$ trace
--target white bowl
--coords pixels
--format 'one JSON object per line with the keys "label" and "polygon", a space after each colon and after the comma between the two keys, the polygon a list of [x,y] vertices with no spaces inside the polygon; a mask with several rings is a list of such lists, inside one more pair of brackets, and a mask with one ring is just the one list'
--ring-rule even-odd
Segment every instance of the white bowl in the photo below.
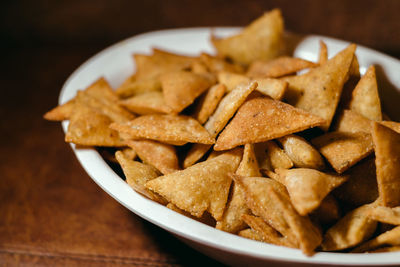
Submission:
{"label": "white bowl", "polygon": [[[221,231],[186,217],[144,197],[134,191],[109,167],[96,150],[91,148],[79,149],[72,145],[73,150],[83,167],[92,179],[105,191],[127,208],[139,216],[174,234],[189,245],[209,256],[230,265],[262,265],[275,263],[292,265],[297,264],[376,265],[400,265],[400,253],[352,254],[319,252],[312,257],[307,257],[298,250],[254,241]],[[131,56],[134,53],[150,53],[153,46],[179,53],[196,55],[203,51],[210,53],[214,52],[209,40],[211,28],[188,28],[181,29],[157,31],[139,35],[120,42],[104,50],[91,58],[79,67],[68,79],[65,83],[60,94],[59,103],[64,103],[75,96],[77,90],[85,88],[101,76],[105,77],[114,88],[120,85],[134,70],[134,63]],[[371,63],[377,65],[380,88],[385,110],[391,117],[398,120],[400,116],[399,107],[395,104],[400,103],[400,61],[378,52],[358,45],[357,52],[362,74]],[[316,60],[320,39],[325,41],[331,56],[348,45],[348,42],[338,40],[321,36],[305,36],[294,51],[295,56],[310,60]],[[238,28],[213,28],[216,34],[222,36],[237,32]],[[66,132],[68,122],[64,121],[63,127]]]}

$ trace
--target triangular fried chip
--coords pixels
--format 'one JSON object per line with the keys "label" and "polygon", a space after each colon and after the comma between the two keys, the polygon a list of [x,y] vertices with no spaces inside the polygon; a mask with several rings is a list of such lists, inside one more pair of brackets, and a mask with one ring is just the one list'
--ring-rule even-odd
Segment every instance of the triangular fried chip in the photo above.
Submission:
{"label": "triangular fried chip", "polygon": [[260,168],[273,171],[278,168],[290,169],[293,165],[293,163],[286,153],[280,148],[278,146],[274,141],[266,141],[268,142],[259,143],[255,144],[255,149]]}
{"label": "triangular fried chip", "polygon": [[365,132],[370,133],[371,131],[371,121],[363,116],[353,111],[349,110],[344,110],[339,116],[337,121],[333,127],[334,130],[341,132]]}
{"label": "triangular fried chip", "polygon": [[241,230],[238,234],[239,236],[250,239],[257,241],[264,242],[264,241],[263,237],[259,233],[252,229],[248,228],[249,229]]}
{"label": "triangular fried chip", "polygon": [[242,74],[229,72],[225,71],[221,71],[220,73],[219,71],[217,78],[218,78],[218,82],[225,85],[227,89],[228,92],[232,91],[234,89],[240,84],[247,84],[250,82],[250,78]]}
{"label": "triangular fried chip", "polygon": [[287,238],[283,236],[267,223],[262,219],[262,218],[246,214],[245,213],[242,217],[245,223],[248,225],[262,237],[262,241],[268,243],[280,246],[284,246],[288,247],[297,248],[297,246],[296,246],[290,242]]}
{"label": "triangular fried chip", "polygon": [[310,215],[311,215],[313,219],[317,219],[318,222],[323,225],[329,225],[337,221],[341,216],[341,211],[338,203],[334,196],[332,194],[328,194],[322,201],[317,209],[314,210]]}
{"label": "triangular fried chip", "polygon": [[324,173],[313,169],[300,168],[290,169],[291,170],[283,169],[275,169],[277,176],[273,177],[286,186],[292,203],[294,207],[300,215],[307,215],[318,207],[323,200],[332,190],[345,182],[349,178],[346,176],[341,176]]}
{"label": "triangular fried chip", "polygon": [[325,167],[324,161],[321,156],[319,152],[312,146],[303,138],[296,135],[292,134],[285,136],[278,139],[286,153],[292,161],[295,166],[301,168],[309,168],[321,170]]}
{"label": "triangular fried chip", "polygon": [[134,118],[135,116],[120,106],[119,107],[118,98],[108,83],[104,78],[100,78],[86,89],[83,91],[79,91],[75,97],[75,101],[79,102],[88,107],[96,111],[105,115],[115,122],[125,122],[130,120]]}
{"label": "triangular fried chip", "polygon": [[44,114],[44,119],[52,121],[58,121],[69,120],[70,117],[73,112],[74,106],[74,99],[71,99],[71,100],[63,104],[56,107]]}
{"label": "triangular fried chip", "polygon": [[323,119],[279,101],[266,97],[258,97],[246,101],[239,109],[234,117],[219,136],[214,147],[215,150],[226,150],[248,143],[255,143],[262,142],[284,136],[288,134],[301,131],[310,128],[321,125],[325,123]]}
{"label": "triangular fried chip", "polygon": [[171,203],[169,203],[165,206],[168,208],[174,211],[192,219],[203,223],[213,227],[215,226],[215,220],[208,212],[204,212],[202,216],[200,218],[192,215],[190,213],[183,210],[179,208],[175,205]]}
{"label": "triangular fried chip", "polygon": [[371,207],[368,213],[369,218],[383,223],[395,225],[400,225],[400,206],[399,206],[392,208],[381,206],[373,206],[375,207]]}
{"label": "triangular fried chip", "polygon": [[318,59],[318,63],[321,65],[325,64],[328,60],[328,52],[326,43],[323,41],[321,40],[319,41],[320,47]]}
{"label": "triangular fried chip", "polygon": [[326,120],[325,124],[321,128],[326,131],[329,127],[339,101],[343,86],[348,77],[349,69],[356,47],[353,43],[327,62],[319,67],[312,69],[308,72],[302,75],[287,77],[289,78],[282,78],[289,83],[285,96],[288,103],[294,106],[305,110]]}
{"label": "triangular fried chip", "polygon": [[253,78],[275,78],[285,76],[296,72],[304,69],[311,68],[318,66],[316,63],[299,58],[296,58],[284,56],[278,58],[266,61],[256,61],[251,64],[248,71],[246,75]]}
{"label": "triangular fried chip", "polygon": [[373,152],[373,144],[371,135],[364,132],[357,132],[353,133],[349,132],[330,132],[311,140],[313,144],[328,161],[337,173],[342,173]]}
{"label": "triangular fried chip", "polygon": [[[206,123],[205,127],[212,137],[216,137],[219,133],[225,126],[238,109],[243,103],[251,92],[257,87],[257,83],[253,82],[248,84],[242,84],[238,85],[235,89],[228,93],[220,102],[216,110]],[[200,159],[211,147],[211,146],[199,144],[194,144],[188,153],[184,161],[184,166],[185,168],[192,165]]]}
{"label": "triangular fried chip", "polygon": [[297,239],[299,246],[303,253],[310,256],[314,254],[315,248],[319,246],[322,242],[322,238],[320,230],[315,226],[307,216],[301,216],[297,213],[286,194],[279,192],[276,188],[270,187],[268,192],[270,196],[272,201],[276,204],[277,208],[282,210],[285,219],[292,230]]}
{"label": "triangular fried chip", "polygon": [[[234,182],[233,187],[231,191],[231,195],[230,199],[227,204],[225,211],[221,220],[217,222],[216,228],[225,231],[235,233],[245,228],[245,224],[242,219],[242,214],[249,214],[249,209],[246,205],[245,197],[243,191],[238,184]],[[261,176],[258,166],[256,158],[254,153],[254,149],[253,145],[246,144],[244,150],[242,159],[238,168],[236,172],[239,175],[251,177],[257,177]]]}
{"label": "triangular fried chip", "polygon": [[334,191],[334,195],[340,200],[348,205],[351,205],[356,207],[373,202],[377,199],[378,195],[378,190],[376,176],[375,160],[374,156],[362,161],[353,167],[349,169],[346,173],[350,177],[348,181]]}
{"label": "triangular fried chip", "polygon": [[254,214],[260,217],[266,222],[279,232],[292,244],[296,247],[300,246],[304,253],[308,255],[312,254],[313,250],[320,244],[322,239],[319,231],[311,222],[308,217],[302,217],[296,212],[290,202],[288,194],[285,188],[279,183],[269,178],[249,177],[244,177],[236,175],[231,175],[234,179],[244,190],[247,204]]}
{"label": "triangular fried chip", "polygon": [[366,240],[372,236],[377,226],[377,222],[368,218],[367,213],[368,209],[371,204],[360,207],[348,213],[326,232],[321,246],[323,251],[332,251],[341,250],[355,246]]}
{"label": "triangular fried chip", "polygon": [[124,123],[114,123],[110,125],[111,128],[129,136],[132,139],[150,139],[175,145],[182,145],[188,142],[196,143],[213,144],[214,140],[204,128],[194,119],[188,116],[168,115],[159,115],[156,114],[152,115],[147,115],[141,116],[131,121]]}
{"label": "triangular fried chip", "polygon": [[193,216],[200,217],[207,210],[216,220],[220,220],[223,214],[229,191],[230,185],[232,180],[228,175],[228,173],[236,171],[242,156],[242,149],[237,149],[223,154],[213,159],[202,162],[192,166],[184,170],[180,171],[157,178],[147,183],[146,187],[160,194],[179,208],[191,213]]}
{"label": "triangular fried chip", "polygon": [[399,122],[389,121],[380,121],[382,122],[378,122],[381,124],[399,133],[400,133],[400,124]]}
{"label": "triangular fried chip", "polygon": [[261,217],[266,222],[283,235],[289,239],[292,244],[297,244],[297,239],[287,223],[282,213],[283,211],[277,207],[275,202],[270,198],[269,191],[270,187],[273,187],[285,194],[289,197],[284,186],[278,182],[268,178],[258,177],[245,177],[237,175],[231,175],[235,183],[239,184],[239,185],[245,193],[246,203],[247,205],[255,215]]}
{"label": "triangular fried chip", "polygon": [[391,230],[386,232],[367,242],[361,245],[352,251],[352,252],[357,253],[364,252],[377,248],[385,246],[385,245],[400,246],[400,226],[397,226]]}
{"label": "triangular fried chip", "polygon": [[205,91],[212,85],[210,81],[205,77],[201,75],[185,71],[178,72],[172,72],[164,74],[160,77],[165,102],[174,112],[178,113],[191,104],[192,104],[195,99]]}
{"label": "triangular fried chip", "polygon": [[189,68],[193,62],[197,60],[196,58],[175,54],[165,51],[157,49],[153,49],[153,55],[147,55],[137,54],[133,55],[136,67],[136,72],[135,76],[137,81],[142,80],[147,80],[157,78],[161,75],[168,72],[173,72],[183,70]]}
{"label": "triangular fried chip", "polygon": [[153,200],[163,204],[167,204],[166,200],[159,195],[149,190],[144,185],[149,181],[159,176],[160,174],[157,169],[152,166],[132,160],[126,156],[122,151],[116,151],[115,156],[121,167],[125,175],[126,181],[134,190],[143,195]]}
{"label": "triangular fried chip", "polygon": [[126,98],[139,94],[157,91],[161,91],[161,83],[158,78],[153,78],[147,79],[137,80],[135,75],[131,75],[133,76],[128,77],[115,91],[118,96],[122,98]]}
{"label": "triangular fried chip", "polygon": [[226,86],[222,84],[217,84],[213,86],[207,91],[207,92],[200,100],[200,101],[197,106],[195,111],[194,116],[201,124],[204,124],[208,119],[210,115],[214,112],[225,93],[226,91]]}
{"label": "triangular fried chip", "polygon": [[256,82],[257,82],[258,86],[256,90],[267,96],[269,96],[273,98],[273,99],[280,100],[282,99],[284,95],[288,85],[288,83],[282,80],[270,78],[259,78],[257,79],[252,80]]}
{"label": "triangular fried chip", "polygon": [[237,73],[242,73],[243,71],[243,67],[239,64],[230,63],[223,59],[223,58],[212,56],[208,54],[204,53],[203,52],[200,56],[200,58],[201,62],[205,64],[209,70],[210,71],[214,73],[218,73],[222,71],[232,72]]}
{"label": "triangular fried chip", "polygon": [[149,92],[141,93],[129,98],[120,101],[119,103],[126,108],[132,112],[142,115],[157,113],[169,113],[172,111],[170,107],[166,105],[162,92],[156,91],[151,91]]}
{"label": "triangular fried chip", "polygon": [[219,55],[230,58],[234,61],[245,65],[249,64],[255,60],[265,60],[273,58],[281,53],[282,47],[282,37],[284,28],[283,21],[280,10],[278,9],[274,9],[254,21],[241,32],[238,34],[227,38],[219,39],[213,36],[211,40]]}
{"label": "triangular fried chip", "polygon": [[109,126],[113,121],[107,116],[80,103],[75,103],[74,111],[71,116],[67,132],[65,136],[65,141],[85,146],[97,146],[116,147],[125,146],[124,141],[120,137],[117,131],[110,129]]}
{"label": "triangular fried chip", "polygon": [[375,68],[372,64],[368,69],[355,88],[352,93],[352,98],[349,105],[350,109],[372,120],[381,121],[382,119],[381,105],[379,96],[375,71]]}
{"label": "triangular fried chip", "polygon": [[153,141],[149,140],[138,140],[140,141],[127,140],[126,143],[129,146],[137,153],[140,159],[144,162],[157,168],[160,172],[164,174],[168,174],[176,171],[180,169],[179,166],[177,154],[174,146]]}
{"label": "triangular fried chip", "polygon": [[400,134],[381,124],[374,122],[372,129],[372,136],[374,145],[376,160],[376,167],[379,195],[382,205],[392,207],[400,205]]}

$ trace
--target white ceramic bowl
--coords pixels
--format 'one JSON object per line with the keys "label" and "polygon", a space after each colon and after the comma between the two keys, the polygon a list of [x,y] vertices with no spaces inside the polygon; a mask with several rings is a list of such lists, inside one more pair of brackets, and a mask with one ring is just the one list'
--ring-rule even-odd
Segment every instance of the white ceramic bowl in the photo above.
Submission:
{"label": "white ceramic bowl", "polygon": [[[186,217],[144,197],[134,191],[109,167],[95,149],[77,149],[72,145],[73,150],[83,167],[92,179],[105,191],[127,208],[139,216],[174,234],[189,245],[210,256],[229,265],[253,265],[277,264],[300,265],[304,264],[371,265],[400,265],[400,253],[352,254],[319,252],[312,257],[304,256],[299,250],[276,246],[247,239],[221,231]],[[211,28],[189,28],[187,29],[164,30],[139,35],[120,42],[104,50],[91,58],[78,68],[68,79],[63,86],[59,99],[60,104],[64,103],[75,96],[78,89],[84,89],[98,78],[103,75],[115,89],[124,79],[134,72],[134,63],[131,56],[134,53],[150,53],[153,46],[179,53],[196,55],[203,51],[210,53],[214,52],[209,40]],[[362,74],[371,63],[377,65],[380,87],[385,110],[392,118],[399,119],[399,107],[395,104],[400,103],[400,61],[383,54],[367,48],[359,46],[357,52]],[[347,42],[321,36],[305,36],[294,51],[295,56],[310,60],[316,60],[319,47],[319,40],[322,39],[326,42],[330,56],[347,46]],[[216,34],[220,36],[226,36],[237,32],[238,28],[214,28]],[[64,132],[69,122],[63,122]]]}

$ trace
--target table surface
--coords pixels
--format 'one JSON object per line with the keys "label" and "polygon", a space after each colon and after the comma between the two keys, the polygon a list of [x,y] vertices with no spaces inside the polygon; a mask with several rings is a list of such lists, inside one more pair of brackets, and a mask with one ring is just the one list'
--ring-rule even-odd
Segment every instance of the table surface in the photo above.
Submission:
{"label": "table surface", "polygon": [[68,144],[63,141],[63,134],[60,124],[44,121],[42,115],[57,104],[58,95],[63,82],[83,61],[113,43],[139,33],[166,28],[227,25],[242,26],[271,8],[280,7],[283,12],[287,30],[307,34],[320,34],[352,41],[382,51],[400,59],[400,21],[398,17],[400,2],[396,0],[376,1],[283,1],[221,1],[204,0],[200,1],[124,1],[81,1],[73,0],[39,1],[3,1],[0,7],[0,30],[2,54],[0,75],[1,79],[0,116],[1,137],[0,170],[0,265],[57,265],[80,266],[103,265],[116,266],[125,265],[156,266],[216,265],[220,264],[188,247],[166,232],[136,216],[120,205],[103,191],[92,181],[79,164]]}

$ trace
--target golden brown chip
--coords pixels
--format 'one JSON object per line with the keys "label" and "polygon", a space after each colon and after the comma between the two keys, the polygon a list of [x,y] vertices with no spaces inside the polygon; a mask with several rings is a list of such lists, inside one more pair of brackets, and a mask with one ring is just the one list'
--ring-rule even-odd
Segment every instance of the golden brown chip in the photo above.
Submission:
{"label": "golden brown chip", "polygon": [[[249,214],[249,209],[246,204],[244,193],[238,184],[234,182],[231,192],[231,195],[224,212],[223,216],[221,220],[217,222],[216,228],[228,232],[235,233],[245,228],[246,224],[242,221],[242,214]],[[257,177],[261,176],[258,166],[254,151],[253,145],[246,144],[244,150],[242,159],[236,172],[239,175],[251,177]]]}
{"label": "golden brown chip", "polygon": [[259,233],[252,229],[248,228],[249,229],[242,230],[239,232],[238,233],[239,236],[250,239],[257,241],[259,241],[264,242],[263,237]]}
{"label": "golden brown chip", "polygon": [[345,182],[349,178],[346,176],[342,176],[324,173],[313,169],[300,168],[288,169],[275,169],[277,176],[273,178],[285,185],[288,191],[292,203],[294,207],[300,215],[307,215],[318,207],[323,200],[332,190]]}
{"label": "golden brown chip", "polygon": [[337,173],[342,173],[361,160],[369,155],[373,152],[373,142],[370,134],[363,132],[357,132],[353,133],[347,132],[330,132],[311,140],[313,144],[328,161]]}
{"label": "golden brown chip", "polygon": [[131,121],[124,123],[114,123],[110,125],[111,128],[127,135],[132,139],[150,139],[175,145],[182,145],[188,142],[195,143],[213,144],[214,140],[204,128],[194,119],[188,116],[168,115],[159,115],[156,114],[152,115],[147,115],[141,116]]}
{"label": "golden brown chip", "polygon": [[399,246],[400,244],[400,226],[397,226],[391,230],[386,232],[367,242],[361,245],[352,251],[353,252],[358,253],[367,251],[372,250],[376,248],[382,247],[386,245]]}
{"label": "golden brown chip", "polygon": [[377,222],[368,218],[367,213],[371,204],[369,204],[358,208],[348,213],[326,232],[321,246],[324,251],[334,251],[341,250],[355,246],[366,240],[372,236],[377,226]]}
{"label": "golden brown chip", "polygon": [[[238,86],[233,90],[226,95],[220,102],[216,110],[206,123],[205,127],[212,137],[216,137],[219,133],[225,126],[238,109],[243,103],[246,99],[249,94],[257,87],[257,83],[253,82],[248,84],[242,84]],[[194,144],[188,153],[184,161],[184,169],[192,165],[200,159],[211,147],[210,145]]]}
{"label": "golden brown chip", "polygon": [[400,206],[399,206],[392,208],[381,206],[373,206],[375,207],[371,207],[368,213],[369,218],[383,223],[395,225],[400,225]]}
{"label": "golden brown chip", "polygon": [[378,122],[385,126],[392,129],[393,130],[399,133],[400,133],[400,124],[399,122],[389,121],[380,121],[382,122]]}
{"label": "golden brown chip", "polygon": [[129,77],[116,89],[116,93],[119,97],[124,98],[126,98],[139,94],[151,92],[160,92],[161,90],[161,83],[158,78],[153,78],[147,79],[137,80],[135,75],[133,75]]}
{"label": "golden brown chip", "polygon": [[225,85],[227,89],[228,93],[229,92],[235,89],[238,85],[243,84],[248,84],[250,81],[250,79],[244,75],[242,74],[235,73],[224,71],[222,71],[218,73],[218,82]]}
{"label": "golden brown chip", "polygon": [[201,53],[200,58],[201,62],[207,66],[208,70],[214,73],[218,73],[224,71],[236,73],[241,73],[243,72],[243,68],[241,65],[227,62],[227,61],[222,58],[216,57],[205,53]]}
{"label": "golden brown chip", "polygon": [[322,201],[317,209],[313,211],[311,215],[312,217],[317,219],[319,223],[323,224],[324,225],[328,225],[333,223],[337,221],[341,217],[341,213],[339,205],[337,201],[334,196],[331,195],[333,194],[328,194]]}
{"label": "golden brown chip", "polygon": [[132,160],[126,156],[122,151],[116,151],[115,156],[120,165],[125,175],[126,181],[134,190],[143,195],[153,200],[163,204],[167,203],[164,198],[157,194],[149,190],[144,185],[149,181],[159,176],[160,174],[157,169],[152,166]]}
{"label": "golden brown chip", "polygon": [[245,102],[239,109],[234,117],[219,136],[214,147],[215,150],[226,150],[248,143],[255,143],[262,142],[281,137],[291,133],[298,132],[310,128],[321,125],[325,123],[323,119],[279,101],[266,97],[256,97]]}
{"label": "golden brown chip", "polygon": [[340,132],[365,132],[370,133],[371,131],[371,121],[363,116],[353,111],[349,110],[345,110],[339,115],[337,123],[334,125],[333,129]]}
{"label": "golden brown chip", "polygon": [[172,72],[164,74],[160,78],[165,102],[172,110],[174,112],[178,113],[188,106],[193,103],[193,101],[205,91],[213,84],[208,79],[202,75],[189,72],[185,71],[180,71],[178,72]]}
{"label": "golden brown chip", "polygon": [[282,37],[284,28],[283,21],[280,10],[278,9],[274,9],[261,17],[254,21],[241,32],[239,34],[218,40],[214,35],[211,40],[217,51],[220,56],[231,58],[234,61],[245,65],[249,64],[255,60],[267,60],[278,56],[282,50]]}
{"label": "golden brown chip", "polygon": [[376,177],[375,158],[371,157],[364,160],[348,170],[346,173],[350,177],[348,181],[334,191],[335,196],[339,199],[344,202],[348,205],[356,206],[356,207],[373,202],[377,199],[378,195],[378,190]]}
{"label": "golden brown chip", "polygon": [[294,106],[305,110],[326,120],[325,124],[321,127],[323,130],[327,130],[335,113],[336,108],[340,99],[343,86],[347,79],[349,70],[354,54],[357,45],[352,44],[338,54],[327,62],[319,67],[311,69],[310,71],[302,75],[288,77],[283,79],[289,83],[285,96],[288,103]]}
{"label": "golden brown chip", "polygon": [[264,242],[280,246],[284,246],[289,247],[296,248],[287,238],[283,236],[278,232],[262,219],[262,218],[246,214],[245,213],[242,217],[244,222],[248,225],[257,233],[261,236],[261,240]]}
{"label": "golden brown chip", "polygon": [[328,52],[327,47],[324,41],[321,40],[319,41],[320,47],[318,61],[320,65],[325,64],[328,60]]}
{"label": "golden brown chip", "polygon": [[311,68],[318,66],[318,64],[300,58],[296,58],[284,56],[278,58],[266,61],[256,61],[251,64],[248,71],[246,75],[253,78],[275,78],[285,76],[296,72],[304,69]]}
{"label": "golden brown chip", "polygon": [[46,113],[44,116],[44,119],[52,121],[58,121],[69,120],[73,112],[74,106],[74,99],[72,99],[67,102],[54,108]]}
{"label": "golden brown chip", "polygon": [[110,129],[109,126],[113,121],[107,116],[99,112],[80,103],[75,103],[74,111],[71,116],[68,128],[65,137],[65,141],[84,146],[95,146],[118,147],[125,146],[124,141],[120,137],[117,131]]}
{"label": "golden brown chip", "polygon": [[138,155],[140,159],[144,162],[157,168],[160,172],[164,174],[168,174],[176,171],[180,169],[179,166],[177,154],[174,146],[153,141],[149,140],[138,140],[140,141],[127,140],[126,142]]}
{"label": "golden brown chip", "polygon": [[212,86],[202,98],[196,108],[196,110],[194,116],[201,124],[204,124],[212,113],[214,112],[225,93],[226,91],[226,86],[222,84],[217,84],[213,86]]}
{"label": "golden brown chip", "polygon": [[258,86],[256,90],[261,93],[268,96],[272,97],[273,99],[280,100],[282,99],[285,93],[288,83],[284,81],[278,79],[266,78],[260,78],[258,79],[254,79],[253,81],[257,82]]}
{"label": "golden brown chip", "polygon": [[299,136],[291,134],[280,138],[278,140],[281,144],[284,150],[289,157],[292,161],[295,166],[301,168],[310,168],[320,170],[324,169],[325,164],[319,152],[312,146],[303,138]]}
{"label": "golden brown chip", "polygon": [[304,252],[309,255],[321,242],[321,235],[319,231],[311,222],[307,217],[302,217],[295,211],[290,202],[288,194],[284,186],[278,182],[268,178],[252,177],[244,177],[237,175],[232,175],[233,179],[243,188],[246,198],[246,203],[253,213],[261,218],[284,236],[292,244],[297,247],[299,245]]}
{"label": "golden brown chip", "polygon": [[256,177],[245,177],[237,175],[231,175],[235,182],[242,188],[245,193],[246,203],[253,213],[261,218],[284,236],[291,240],[293,244],[297,244],[296,238],[286,221],[282,213],[283,211],[276,207],[275,203],[271,200],[268,191],[270,186],[275,187],[279,190],[286,194],[288,194],[284,186],[278,182],[268,178]]}
{"label": "golden brown chip", "polygon": [[242,149],[237,149],[223,154],[213,159],[202,162],[192,166],[184,170],[175,172],[155,179],[147,183],[146,187],[158,193],[166,198],[171,203],[197,217],[201,217],[206,209],[217,220],[221,219],[223,214],[229,191],[230,185],[232,180],[228,175],[228,173],[236,171],[242,156]]}
{"label": "golden brown chip", "polygon": [[379,197],[383,205],[386,206],[392,207],[400,205],[400,134],[381,124],[374,122],[372,129],[372,136],[374,145],[376,160],[376,169],[379,193]]}
{"label": "golden brown chip", "polygon": [[286,153],[280,148],[278,146],[274,141],[266,141],[268,142],[259,143],[255,144],[255,148],[258,162],[259,162],[260,168],[273,171],[278,168],[290,169],[293,165],[293,163]]}
{"label": "golden brown chip", "polygon": [[375,68],[372,64],[368,69],[364,76],[362,77],[352,93],[352,98],[349,105],[350,109],[372,120],[381,121],[382,119],[381,105],[379,96],[377,83],[375,71]]}
{"label": "golden brown chip", "polygon": [[161,75],[165,73],[178,71],[190,68],[193,62],[197,60],[196,58],[175,54],[157,49],[153,49],[153,54],[149,56],[149,55],[136,54],[133,56],[136,67],[136,72],[135,76],[137,81],[142,80],[148,80],[157,78]]}
{"label": "golden brown chip", "polygon": [[152,92],[147,92],[135,95],[135,96],[122,100],[118,103],[126,108],[132,112],[142,115],[157,113],[169,113],[172,111],[170,107],[166,105],[162,92],[156,91],[150,91]]}
{"label": "golden brown chip", "polygon": [[203,223],[213,227],[215,226],[215,220],[208,212],[204,212],[202,216],[200,218],[198,217],[192,216],[190,213],[183,210],[179,208],[175,205],[171,203],[169,203],[165,206],[168,208],[174,211],[192,219]]}

